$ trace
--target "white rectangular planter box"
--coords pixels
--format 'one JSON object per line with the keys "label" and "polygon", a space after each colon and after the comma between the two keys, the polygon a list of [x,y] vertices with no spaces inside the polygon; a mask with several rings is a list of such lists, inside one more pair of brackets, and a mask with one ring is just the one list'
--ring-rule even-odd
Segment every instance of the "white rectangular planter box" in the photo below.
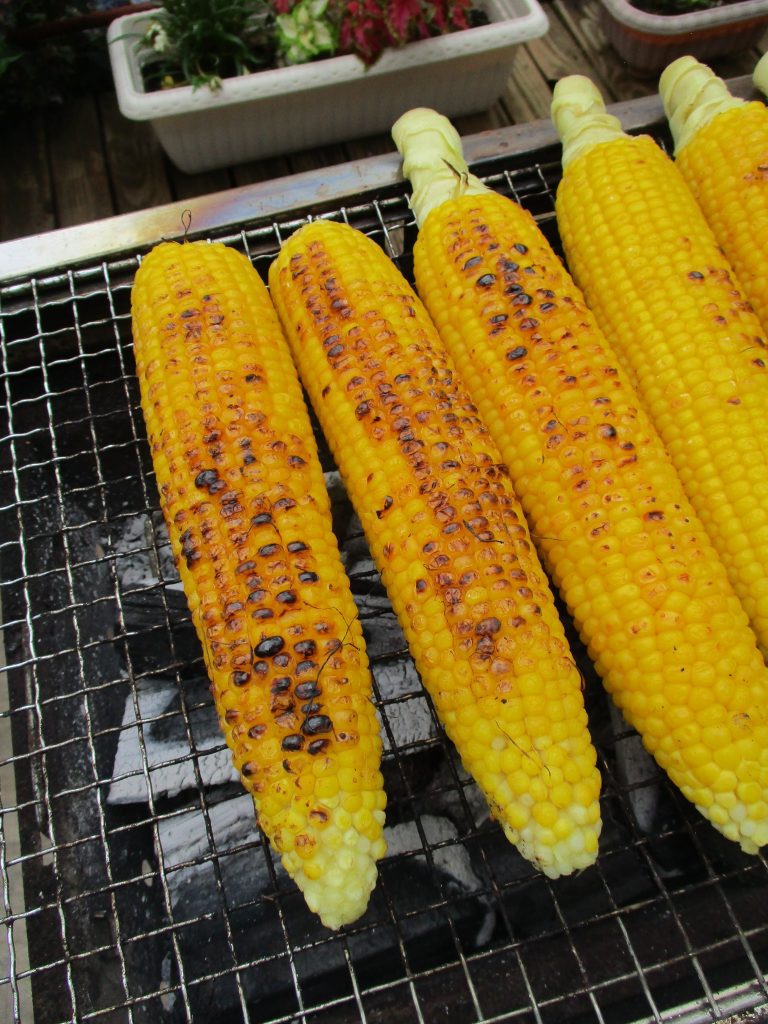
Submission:
{"label": "white rectangular planter box", "polygon": [[490,24],[390,49],[368,70],[356,56],[346,55],[295,66],[264,71],[224,80],[220,91],[184,86],[157,92],[144,92],[140,70],[138,41],[152,16],[144,12],[115,19],[108,30],[108,43],[119,109],[128,119],[150,122],[170,159],[184,172],[202,171],[388,131],[401,113],[414,106],[430,106],[451,117],[488,109],[505,90],[516,45],[547,33],[548,20],[537,0],[483,0]]}
{"label": "white rectangular planter box", "polygon": [[756,44],[768,26],[768,0],[746,0],[709,9],[673,15],[652,14],[639,10],[627,0],[602,0],[602,21],[607,40],[624,60],[637,70],[658,71],[680,56],[691,55],[705,62],[710,58],[747,49]]}

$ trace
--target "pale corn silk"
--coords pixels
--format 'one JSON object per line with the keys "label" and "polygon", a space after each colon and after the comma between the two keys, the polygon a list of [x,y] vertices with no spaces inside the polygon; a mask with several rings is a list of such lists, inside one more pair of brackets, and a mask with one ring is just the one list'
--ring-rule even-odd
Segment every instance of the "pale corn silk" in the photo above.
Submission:
{"label": "pale corn silk", "polygon": [[331,525],[329,501],[308,414],[291,357],[264,284],[246,257],[223,244],[163,243],[141,262],[132,294],[133,338],[142,405],[160,498],[176,562],[202,648],[222,729],[245,787],[254,796],[259,822],[312,909],[330,929],[352,921],[364,913],[377,876],[376,862],[385,852],[383,833],[385,799],[380,764],[382,747],[362,631]]}
{"label": "pale corn silk", "polygon": [[434,327],[409,284],[375,242],[347,225],[321,221],[310,223],[286,241],[270,272],[270,288],[303,380],[342,475],[425,686],[448,733],[509,839],[548,876],[556,877],[590,865],[596,858],[600,828],[600,780],[586,719],[579,676],[545,577],[499,454],[466,391],[454,373]]}

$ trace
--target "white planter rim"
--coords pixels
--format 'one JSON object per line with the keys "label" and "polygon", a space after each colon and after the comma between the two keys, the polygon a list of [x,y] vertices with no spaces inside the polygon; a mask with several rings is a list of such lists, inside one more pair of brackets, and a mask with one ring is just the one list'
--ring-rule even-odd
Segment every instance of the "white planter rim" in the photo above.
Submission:
{"label": "white planter rim", "polygon": [[373,78],[462,57],[469,47],[488,53],[544,35],[548,28],[548,19],[536,0],[482,0],[480,4],[492,18],[489,24],[408,44],[404,47],[385,51],[377,62],[368,69],[355,55],[344,55],[306,64],[266,70],[224,80],[220,89],[214,92],[206,87],[179,86],[165,91],[145,92],[137,74],[136,52],[139,39],[152,17],[151,11],[131,14],[115,19],[108,28],[107,39],[119,106],[124,116],[139,121],[216,109],[250,101],[254,95],[254,79],[258,76],[258,95],[261,100],[289,92],[315,91],[329,85],[359,80],[362,74]]}
{"label": "white planter rim", "polygon": [[629,28],[638,32],[660,36],[677,36],[763,18],[768,20],[768,0],[742,0],[738,2],[708,9],[668,15],[645,12],[634,6],[627,0],[600,0],[613,17]]}

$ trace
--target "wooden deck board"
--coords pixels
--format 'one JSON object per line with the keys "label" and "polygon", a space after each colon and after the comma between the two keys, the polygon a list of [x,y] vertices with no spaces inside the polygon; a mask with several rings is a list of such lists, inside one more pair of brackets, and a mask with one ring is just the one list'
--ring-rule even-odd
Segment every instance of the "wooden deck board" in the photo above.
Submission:
{"label": "wooden deck board", "polygon": [[[120,114],[113,94],[75,99],[35,116],[9,120],[1,125],[10,170],[0,177],[0,242],[135,211],[152,209],[179,200],[188,200],[240,186],[269,181],[341,163],[394,152],[391,136],[385,134],[200,174],[183,174],[168,161],[148,124],[130,122]],[[548,117],[552,91],[558,79],[569,73],[587,74],[595,80],[609,103],[656,94],[658,75],[634,71],[621,60],[604,39],[598,0],[542,0],[550,21],[549,33],[518,48],[505,92],[491,110],[456,119],[456,127],[463,136],[511,124],[520,125]],[[768,31],[756,49],[712,62],[713,69],[725,78],[751,73],[760,53],[768,51]]]}

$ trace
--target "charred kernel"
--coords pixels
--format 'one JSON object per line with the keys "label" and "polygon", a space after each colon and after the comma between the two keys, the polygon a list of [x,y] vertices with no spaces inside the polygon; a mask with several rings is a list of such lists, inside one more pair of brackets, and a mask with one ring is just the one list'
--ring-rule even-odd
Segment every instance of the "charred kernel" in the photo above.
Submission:
{"label": "charred kernel", "polygon": [[236,567],[235,571],[237,574],[241,574],[252,571],[256,567],[255,562],[251,561],[246,561],[241,563]]}
{"label": "charred kernel", "polygon": [[299,734],[290,734],[282,738],[281,745],[282,751],[291,752],[301,750],[304,744],[304,737]]}
{"label": "charred kernel", "polygon": [[522,255],[528,252],[528,248],[525,244],[521,243],[514,243],[513,248]]}
{"label": "charred kernel", "polygon": [[264,558],[269,557],[277,553],[280,549],[278,544],[270,543],[259,548],[257,552],[258,556]]}
{"label": "charred kernel", "polygon": [[598,434],[602,437],[608,439],[613,438],[617,436],[617,432],[614,426],[610,424],[602,424],[598,429]]}
{"label": "charred kernel", "polygon": [[389,510],[393,503],[393,499],[389,496],[386,496],[383,505],[382,509],[376,511],[377,518],[381,518],[384,513]]}
{"label": "charred kernel", "polygon": [[266,591],[262,589],[254,589],[248,594],[247,601],[251,603],[259,603],[266,599],[267,595]]}
{"label": "charred kernel", "polygon": [[541,303],[539,307],[540,311],[544,312],[548,312],[556,308],[556,304],[550,301],[546,301]]}
{"label": "charred kernel", "polygon": [[422,593],[426,589],[427,585],[426,581],[423,579],[419,579],[416,581],[415,588],[417,593]]}
{"label": "charred kernel", "polygon": [[295,694],[297,698],[303,700],[315,698],[320,695],[322,691],[316,681],[307,681],[298,684],[295,688]]}
{"label": "charred kernel", "polygon": [[652,510],[644,514],[644,518],[651,521],[659,521],[664,519],[664,512],[661,510]]}
{"label": "charred kernel", "polygon": [[267,662],[263,661],[259,661],[254,663],[253,668],[254,673],[258,675],[264,675],[268,674],[269,670],[269,666]]}
{"label": "charred kernel", "polygon": [[250,678],[250,673],[243,671],[236,671],[232,673],[232,684],[239,687],[246,684]]}
{"label": "charred kernel", "polygon": [[296,506],[296,501],[289,497],[284,497],[277,500],[274,504],[274,508],[278,510],[288,510]]}
{"label": "charred kernel", "polygon": [[500,313],[490,317],[489,322],[493,324],[498,324],[503,323],[508,320],[508,314],[504,313]]}
{"label": "charred kernel", "polygon": [[251,613],[251,617],[254,619],[267,619],[273,617],[273,613],[271,609],[267,608],[259,608]]}
{"label": "charred kernel", "polygon": [[340,355],[344,350],[344,346],[338,342],[328,349],[328,356],[333,357]]}
{"label": "charred kernel", "polygon": [[311,741],[307,747],[307,751],[310,755],[315,756],[325,750],[330,743],[327,739],[320,738]]}
{"label": "charred kernel", "polygon": [[500,261],[499,264],[500,269],[505,273],[513,273],[519,270],[519,264],[511,260],[505,258]]}
{"label": "charred kernel", "polygon": [[274,656],[273,663],[277,668],[286,668],[290,663],[290,655],[287,653],[280,653]]}
{"label": "charred kernel", "polygon": [[206,469],[198,473],[195,479],[195,486],[201,489],[209,489],[220,482],[219,472],[215,469]]}
{"label": "charred kernel", "polygon": [[474,256],[467,260],[463,265],[463,269],[466,270],[470,269],[476,266],[482,262],[482,257],[478,255],[479,256]]}
{"label": "charred kernel", "polygon": [[305,583],[311,583],[316,582],[319,578],[317,574],[311,571],[307,571],[300,573],[298,578],[300,582]]}
{"label": "charred kernel", "polygon": [[317,662],[307,659],[298,663],[296,667],[296,674],[298,675],[316,671],[318,668]]}
{"label": "charred kernel", "polygon": [[282,650],[285,644],[283,637],[279,636],[264,637],[254,649],[254,654],[263,658],[276,656]]}
{"label": "charred kernel", "polygon": [[225,721],[229,724],[233,724],[239,720],[240,714],[239,710],[235,708],[229,708],[224,712],[224,717]]}
{"label": "charred kernel", "polygon": [[318,702],[311,701],[300,706],[300,710],[303,714],[308,715],[312,715],[321,710],[322,705]]}
{"label": "charred kernel", "polygon": [[333,727],[331,719],[325,715],[313,715],[306,719],[302,726],[302,731],[308,735],[315,735],[321,733],[332,731]]}
{"label": "charred kernel", "polygon": [[506,358],[509,361],[514,361],[523,358],[529,353],[525,346],[518,346],[507,351]]}
{"label": "charred kernel", "polygon": [[294,645],[294,649],[297,654],[307,657],[313,655],[316,651],[316,645],[315,641],[311,639],[307,639],[299,642]]}
{"label": "charred kernel", "polygon": [[242,775],[247,778],[256,773],[257,767],[254,762],[247,762],[242,766],[241,771]]}
{"label": "charred kernel", "polygon": [[288,459],[288,464],[292,467],[297,468],[306,465],[306,460],[300,456],[296,455],[291,455]]}
{"label": "charred kernel", "polygon": [[283,604],[292,604],[296,602],[297,598],[295,593],[290,590],[285,590],[280,592],[276,596],[276,600]]}
{"label": "charred kernel", "polygon": [[263,735],[266,731],[266,724],[256,724],[250,727],[248,731],[248,736],[253,739],[256,739]]}
{"label": "charred kernel", "polygon": [[532,317],[527,317],[520,321],[518,326],[522,330],[533,330],[539,325],[539,321]]}
{"label": "charred kernel", "polygon": [[512,305],[530,305],[533,301],[531,296],[527,293],[520,291],[522,292],[517,293],[512,300]]}
{"label": "charred kernel", "polygon": [[474,630],[477,634],[482,636],[494,634],[499,631],[501,627],[501,623],[499,619],[495,617],[488,617],[478,622]]}
{"label": "charred kernel", "polygon": [[494,274],[488,273],[481,276],[476,282],[476,286],[479,287],[486,288],[492,286],[495,282],[496,278]]}
{"label": "charred kernel", "polygon": [[693,270],[688,273],[688,277],[693,280],[704,280],[704,274],[698,271]]}
{"label": "charred kernel", "polygon": [[272,522],[272,517],[270,513],[266,512],[263,512],[256,515],[251,518],[251,524],[256,526],[261,525]]}

